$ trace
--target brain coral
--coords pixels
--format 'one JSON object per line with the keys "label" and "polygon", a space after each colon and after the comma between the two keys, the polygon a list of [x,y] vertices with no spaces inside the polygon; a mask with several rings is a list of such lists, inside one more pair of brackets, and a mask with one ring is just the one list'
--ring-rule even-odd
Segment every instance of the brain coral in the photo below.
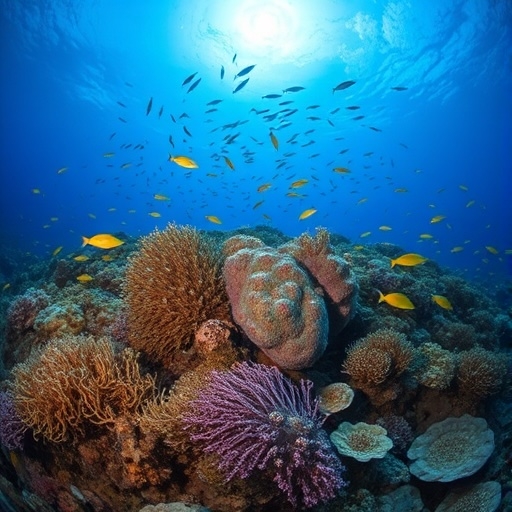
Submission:
{"label": "brain coral", "polygon": [[164,365],[168,363],[170,355],[178,351],[191,348],[195,332],[202,323],[209,319],[230,320],[229,305],[221,272],[221,261],[219,253],[210,242],[191,227],[171,224],[162,231],[157,230],[143,239],[138,253],[130,259],[126,274],[124,292],[127,309],[127,320],[130,344],[137,349],[143,351],[152,359]]}
{"label": "brain coral", "polygon": [[301,269],[292,257],[269,247],[244,248],[227,257],[224,266],[224,276],[235,322],[241,326],[248,338],[269,356],[279,366],[290,369],[300,369],[310,366],[321,356],[327,345],[328,327],[327,311],[323,298],[317,294],[307,273]]}
{"label": "brain coral", "polygon": [[361,422],[354,424],[348,422],[344,422],[339,425],[337,429],[330,434],[330,438],[340,454],[354,458],[361,462],[366,462],[373,458],[383,458],[393,445],[392,440],[387,435],[387,430],[378,425],[372,425]]}
{"label": "brain coral", "polygon": [[425,433],[416,438],[407,452],[407,456],[413,461],[410,467],[410,472],[420,479],[426,481],[433,481],[448,482],[472,475],[482,467],[490,456],[494,449],[494,433],[488,427],[484,418],[476,418],[466,414],[458,418],[451,417],[430,426]]}

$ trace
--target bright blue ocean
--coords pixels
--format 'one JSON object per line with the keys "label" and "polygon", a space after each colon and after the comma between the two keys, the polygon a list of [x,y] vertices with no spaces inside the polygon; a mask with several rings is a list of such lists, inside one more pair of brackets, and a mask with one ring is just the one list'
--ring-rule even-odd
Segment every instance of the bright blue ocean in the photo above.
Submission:
{"label": "bright blue ocean", "polygon": [[[433,259],[469,278],[482,281],[510,279],[512,272],[512,6],[509,0],[407,1],[274,0],[76,1],[0,0],[0,114],[1,129],[0,244],[47,258],[61,245],[63,256],[79,249],[82,236],[116,232],[139,237],[172,221],[210,230],[269,224],[292,236],[323,226],[351,239],[355,245],[388,241]],[[169,161],[169,155],[190,157],[199,167],[189,170]],[[234,81],[234,76],[250,65],[256,67]],[[317,211],[302,221],[298,217],[309,208]],[[277,138],[278,149],[271,143],[270,132]],[[305,88],[296,92],[282,92],[293,87]],[[215,216],[221,224],[212,223],[206,217]],[[234,92],[248,78],[246,86]]]}

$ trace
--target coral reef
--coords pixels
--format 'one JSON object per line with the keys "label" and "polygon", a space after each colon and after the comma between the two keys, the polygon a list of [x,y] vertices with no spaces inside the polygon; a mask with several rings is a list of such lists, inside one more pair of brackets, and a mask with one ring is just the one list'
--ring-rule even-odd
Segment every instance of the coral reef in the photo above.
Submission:
{"label": "coral reef", "polygon": [[16,410],[12,393],[7,391],[0,391],[0,444],[4,446],[9,450],[21,450],[23,447],[23,440],[27,427],[20,418]]}
{"label": "coral reef", "polygon": [[203,451],[218,455],[218,466],[228,482],[235,477],[245,479],[258,470],[268,470],[276,484],[294,506],[301,503],[308,507],[332,499],[343,486],[341,463],[334,454],[326,433],[321,429],[322,417],[318,410],[318,405],[311,395],[312,382],[301,381],[300,387],[295,386],[275,368],[246,362],[236,365],[227,372],[212,371],[209,383],[190,404],[188,412],[183,416],[183,424],[190,433],[191,441],[202,446]]}
{"label": "coral reef", "polygon": [[349,348],[343,366],[344,370],[350,377],[350,383],[354,388],[362,390],[374,405],[378,406],[397,398],[401,392],[399,378],[408,368],[413,358],[414,353],[412,344],[408,341],[404,335],[390,329],[380,329],[358,341]]}
{"label": "coral reef", "polygon": [[319,410],[326,415],[336,413],[349,407],[353,400],[354,393],[351,387],[344,383],[333,383],[319,390],[318,391]]}
{"label": "coral reef", "polygon": [[448,482],[472,475],[482,467],[490,456],[494,449],[494,432],[488,428],[487,423],[484,418],[476,418],[466,414],[459,418],[448,418],[441,422],[433,424],[426,432],[415,439],[407,452],[407,456],[413,461],[410,467],[410,472],[420,479],[426,481]]}
{"label": "coral reef", "polygon": [[473,485],[475,486],[461,488],[451,493],[440,503],[434,512],[478,512],[482,511],[489,512],[495,512],[499,507],[501,500],[501,485],[495,481],[490,481]]}
{"label": "coral reef", "polygon": [[387,435],[386,429],[378,425],[372,425],[361,422],[354,424],[348,422],[344,422],[339,425],[337,429],[330,434],[330,439],[340,454],[349,457],[351,457],[361,462],[366,462],[374,458],[383,458],[393,445],[392,440]]}
{"label": "coral reef", "polygon": [[71,437],[84,436],[86,425],[91,424],[108,426],[114,424],[119,415],[136,412],[144,400],[150,398],[154,391],[155,383],[151,376],[141,374],[136,355],[130,348],[117,353],[112,343],[107,338],[79,337],[67,336],[63,338],[53,340],[40,350],[33,353],[27,361],[18,364],[13,370],[12,393],[16,411],[23,422],[31,428],[35,437],[41,436],[53,442],[62,442]]}
{"label": "coral reef", "polygon": [[127,269],[124,290],[128,321],[129,343],[135,348],[142,351],[154,361],[165,366],[170,366],[173,354],[191,348],[195,332],[202,323],[210,318],[230,322],[229,305],[221,273],[221,262],[219,254],[205,236],[200,235],[195,229],[171,224],[162,231],[156,231],[142,239],[139,251],[131,258]]}

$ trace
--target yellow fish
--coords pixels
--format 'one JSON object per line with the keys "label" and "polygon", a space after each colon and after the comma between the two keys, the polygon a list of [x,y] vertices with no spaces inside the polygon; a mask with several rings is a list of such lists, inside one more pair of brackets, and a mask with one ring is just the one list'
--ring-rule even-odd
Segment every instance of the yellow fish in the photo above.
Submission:
{"label": "yellow fish", "polygon": [[116,155],[115,154],[114,152],[107,152],[109,153],[105,153],[104,152],[103,157],[107,158],[111,158]]}
{"label": "yellow fish", "polygon": [[57,169],[57,174],[62,174],[68,170],[68,167],[64,167],[60,168],[58,171]]}
{"label": "yellow fish", "polygon": [[261,206],[264,202],[263,200],[261,201],[260,201],[254,204],[255,205],[251,208],[254,210]]}
{"label": "yellow fish", "polygon": [[55,222],[59,220],[58,217],[52,217],[49,219],[53,222]]}
{"label": "yellow fish", "polygon": [[102,260],[107,262],[111,261],[115,260],[114,259],[111,255],[107,254],[102,256],[101,257]]}
{"label": "yellow fish", "polygon": [[430,221],[430,223],[437,223],[445,219],[447,217],[443,215],[436,215],[438,216],[434,216]]}
{"label": "yellow fish", "polygon": [[347,168],[343,167],[342,167],[336,167],[332,170],[335,172],[341,174],[347,174],[352,172]]}
{"label": "yellow fish", "polygon": [[227,164],[230,169],[235,170],[235,167],[233,163],[229,157],[224,156],[225,163]]}
{"label": "yellow fish", "polygon": [[453,307],[449,300],[444,296],[440,295],[432,295],[432,300],[438,305],[443,308],[447,310],[453,310]]}
{"label": "yellow fish", "polygon": [[464,250],[464,247],[460,246],[455,246],[457,247],[453,247],[450,251],[450,252],[455,253],[456,253],[460,252]]}
{"label": "yellow fish", "polygon": [[120,166],[121,168],[122,169],[126,169],[132,166],[132,163],[130,162],[126,162],[128,163],[124,163]]}
{"label": "yellow fish", "polygon": [[407,296],[401,293],[390,293],[386,295],[382,294],[378,289],[379,299],[378,303],[385,302],[389,305],[400,309],[411,310],[416,308],[412,303]]}
{"label": "yellow fish", "polygon": [[427,259],[419,254],[413,253],[409,253],[401,256],[395,259],[391,259],[391,269],[396,265],[405,266],[415,266],[424,263]]}
{"label": "yellow fish", "polygon": [[88,274],[81,274],[76,278],[79,282],[84,283],[89,282],[93,280],[93,277]]}
{"label": "yellow fish", "polygon": [[406,188],[398,188],[393,191],[396,193],[404,193],[408,192],[408,189]]}
{"label": "yellow fish", "polygon": [[83,243],[82,247],[89,245],[99,248],[104,249],[111,249],[119,246],[125,243],[121,240],[112,235],[108,234],[97,234],[90,238],[82,236]]}
{"label": "yellow fish", "polygon": [[298,188],[302,187],[307,184],[309,180],[307,179],[299,179],[301,180],[294,181],[290,186],[290,188]]}
{"label": "yellow fish", "polygon": [[475,200],[471,200],[466,204],[466,208],[468,208],[474,205],[476,201]]}
{"label": "yellow fish", "polygon": [[464,191],[468,191],[470,189],[465,185],[461,185],[463,184],[459,185],[459,188]]}
{"label": "yellow fish", "polygon": [[5,283],[2,288],[2,291],[5,291],[6,290],[11,286],[10,283]]}
{"label": "yellow fish", "polygon": [[364,198],[360,199],[357,203],[358,204],[362,204],[368,201],[368,198]]}
{"label": "yellow fish", "polygon": [[371,235],[371,231],[367,231],[363,233],[360,236],[361,238],[365,238]]}
{"label": "yellow fish", "polygon": [[193,160],[188,157],[184,156],[178,156],[174,157],[171,155],[169,155],[169,161],[173,162],[182,167],[190,169],[195,169],[199,167],[197,163]]}
{"label": "yellow fish", "polygon": [[379,227],[379,230],[384,231],[391,231],[392,229],[392,227],[385,225],[383,225]]}
{"label": "yellow fish", "polygon": [[216,216],[210,215],[206,215],[205,218],[209,221],[215,224],[222,224],[222,221]]}
{"label": "yellow fish", "polygon": [[295,192],[290,192],[286,193],[286,196],[291,197],[297,197],[302,198],[307,197],[303,194],[300,194]]}
{"label": "yellow fish", "polygon": [[63,246],[59,246],[52,252],[52,256],[55,256],[59,254],[63,248]]}
{"label": "yellow fish", "polygon": [[267,190],[272,186],[271,183],[266,183],[261,185],[257,188],[257,192],[261,193]]}
{"label": "yellow fish", "polygon": [[499,252],[495,247],[491,246],[485,246],[485,247],[490,253],[495,255],[499,254]]}
{"label": "yellow fish", "polygon": [[72,259],[78,262],[83,262],[89,260],[89,257],[85,255],[80,255],[75,257]]}
{"label": "yellow fish", "polygon": [[362,245],[355,245],[354,248],[355,250],[359,251],[364,249],[364,246]]}
{"label": "yellow fish", "polygon": [[95,214],[89,213],[88,212],[88,216],[92,219],[96,219],[97,218]]}
{"label": "yellow fish", "polygon": [[31,189],[32,193],[35,194],[39,194],[41,193],[40,189],[36,188]]}
{"label": "yellow fish", "polygon": [[425,233],[424,234],[420,234],[420,239],[432,239],[433,237],[433,235]]}
{"label": "yellow fish", "polygon": [[270,137],[272,144],[277,151],[278,149],[279,143],[277,138],[271,131],[270,133]]}
{"label": "yellow fish", "polygon": [[154,199],[162,201],[167,201],[171,199],[167,196],[160,194],[155,194],[153,195]]}
{"label": "yellow fish", "polygon": [[110,212],[114,212],[118,209],[114,207],[110,208],[106,211]]}
{"label": "yellow fish", "polygon": [[161,214],[157,212],[149,212],[148,215],[153,216],[151,217],[157,218],[161,217]]}
{"label": "yellow fish", "polygon": [[313,208],[309,209],[307,209],[302,212],[299,217],[299,220],[303,220],[306,219],[311,216],[317,212],[317,210]]}

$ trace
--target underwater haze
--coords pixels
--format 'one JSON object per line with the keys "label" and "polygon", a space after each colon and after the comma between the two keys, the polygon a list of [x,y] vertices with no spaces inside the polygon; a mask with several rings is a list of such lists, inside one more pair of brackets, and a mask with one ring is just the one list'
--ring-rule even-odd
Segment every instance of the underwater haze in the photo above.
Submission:
{"label": "underwater haze", "polygon": [[0,0],[1,61],[0,243],[46,259],[62,245],[61,257],[79,249],[84,236],[107,233],[137,237],[173,222],[208,230],[225,230],[267,224],[293,236],[320,226],[349,238],[355,246],[385,242],[428,257],[468,278],[492,283],[512,276],[512,3],[508,0],[431,0],[427,2],[348,0],[50,1]]}

